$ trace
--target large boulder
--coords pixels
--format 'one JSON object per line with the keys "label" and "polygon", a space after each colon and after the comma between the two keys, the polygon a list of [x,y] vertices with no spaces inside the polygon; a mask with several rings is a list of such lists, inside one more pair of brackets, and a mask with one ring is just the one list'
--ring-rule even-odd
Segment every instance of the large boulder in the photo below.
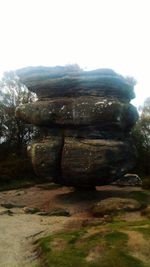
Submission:
{"label": "large boulder", "polygon": [[48,178],[54,182],[70,186],[81,187],[109,184],[131,170],[134,165],[134,157],[135,151],[130,140],[130,132],[135,123],[138,118],[138,114],[136,108],[130,104],[130,100],[134,97],[133,83],[122,76],[109,69],[100,69],[92,71],[84,71],[75,66],[58,67],[32,67],[21,69],[16,72],[22,82],[27,86],[29,90],[37,94],[38,99],[35,103],[31,103],[18,107],[16,111],[16,116],[27,123],[31,123],[37,126],[38,139],[33,142],[28,148],[30,154],[34,169],[37,175]]}
{"label": "large boulder", "polygon": [[20,78],[23,83],[32,91],[36,93],[39,98],[68,97],[74,97],[86,95],[99,96],[105,97],[111,95],[119,98],[125,100],[129,101],[136,96],[135,95],[133,90],[133,86],[122,76],[109,69],[100,69],[92,71],[84,71],[79,69],[77,70],[73,68],[62,67],[56,66],[58,67],[30,67],[22,69],[16,71],[16,73]]}
{"label": "large boulder", "polygon": [[49,99],[49,101],[38,101],[24,105],[18,107],[16,111],[16,116],[29,123],[40,125],[44,125],[48,126],[57,125],[65,126],[69,125],[74,126],[99,125],[103,130],[108,128],[118,128],[121,130],[130,130],[135,123],[138,117],[137,111],[135,107],[129,103],[123,103],[114,98],[98,97],[87,97],[83,97],[73,98],[61,98]]}
{"label": "large boulder", "polygon": [[64,144],[62,155],[61,167],[63,175],[63,182],[67,185],[72,185],[76,186],[80,185],[82,186],[97,185],[102,185],[111,183],[112,181],[125,173],[134,166],[134,152],[131,148],[131,144],[127,142],[110,140],[95,139],[97,140],[89,139],[84,139],[66,138]]}
{"label": "large boulder", "polygon": [[32,143],[27,147],[28,153],[31,158],[34,170],[36,174],[47,179],[47,178],[52,181],[59,177],[61,173],[60,170],[61,154],[63,142],[61,137],[55,136],[57,137],[53,136],[46,139],[37,141]]}

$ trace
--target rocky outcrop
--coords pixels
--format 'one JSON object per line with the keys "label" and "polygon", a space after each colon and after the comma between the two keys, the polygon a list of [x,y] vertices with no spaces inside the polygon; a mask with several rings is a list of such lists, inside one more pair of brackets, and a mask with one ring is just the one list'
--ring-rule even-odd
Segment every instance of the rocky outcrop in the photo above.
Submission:
{"label": "rocky outcrop", "polygon": [[48,139],[36,141],[34,144],[34,142],[28,146],[28,152],[31,158],[34,170],[36,174],[46,178],[52,179],[60,175],[59,165],[60,165],[61,158],[62,142],[62,138],[53,136],[54,137],[49,137]]}
{"label": "rocky outcrop", "polygon": [[59,67],[31,67],[23,69],[16,71],[21,80],[29,89],[37,94],[38,98],[45,99],[45,98],[62,97],[67,97],[90,96],[102,96],[100,97],[112,96],[116,97],[122,100],[131,100],[134,96],[133,86],[126,81],[121,75],[119,75],[112,70],[106,69],[100,69],[92,71],[83,71],[79,69],[58,66]]}
{"label": "rocky outcrop", "polygon": [[83,71],[79,69],[64,67],[33,67],[22,69],[16,72],[20,79],[29,89],[37,94],[38,98],[36,102],[23,105],[17,108],[16,112],[16,116],[28,123],[34,124],[38,126],[39,138],[27,147],[36,173],[41,176],[48,178],[55,182],[79,187],[108,184],[129,171],[134,166],[134,149],[130,140],[130,131],[138,118],[138,114],[136,108],[129,102],[134,96],[133,86],[124,78],[113,71],[108,69],[103,69],[92,71]]}
{"label": "rocky outcrop", "polygon": [[140,177],[136,174],[126,173],[128,174],[126,174],[122,177],[121,177],[111,184],[114,184],[112,185],[123,186],[142,186],[142,181]]}
{"label": "rocky outcrop", "polygon": [[51,99],[48,101],[38,101],[34,103],[23,105],[17,109],[16,114],[23,120],[29,123],[32,123],[36,125],[46,126],[50,126],[54,125],[59,126],[86,126],[99,125],[103,130],[109,126],[112,127],[119,128],[123,130],[130,130],[136,121],[137,117],[137,112],[134,106],[129,103],[123,103],[114,98],[94,97],[88,97],[66,98],[59,98]]}
{"label": "rocky outcrop", "polygon": [[108,140],[98,139],[94,140],[94,139],[84,139],[65,138],[65,141],[62,156],[62,161],[61,166],[64,177],[65,184],[70,185],[78,186],[80,183],[86,185],[86,186],[90,185],[107,184],[111,182],[112,177],[117,178],[124,172],[132,167],[133,161],[133,155],[129,151],[129,144],[125,142],[121,141]]}

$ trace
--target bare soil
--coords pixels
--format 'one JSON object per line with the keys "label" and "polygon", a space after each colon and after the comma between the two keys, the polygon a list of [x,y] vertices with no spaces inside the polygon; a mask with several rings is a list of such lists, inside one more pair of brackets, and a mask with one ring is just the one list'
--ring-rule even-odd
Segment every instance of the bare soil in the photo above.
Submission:
{"label": "bare soil", "polygon": [[[5,214],[8,209],[1,207],[0,210],[0,267],[35,267],[41,266],[38,262],[38,257],[33,244],[37,239],[48,234],[65,229],[71,229],[80,227],[85,224],[89,220],[93,220],[90,210],[91,207],[95,202],[108,197],[127,197],[131,191],[141,191],[142,189],[135,187],[126,187],[120,188],[116,186],[109,186],[97,187],[97,191],[74,191],[74,188],[60,187],[56,188],[48,184],[41,184],[29,188],[25,188],[0,192],[0,204],[11,203],[24,206],[31,208],[38,208],[42,211],[49,212],[56,208],[62,208],[69,211],[71,216],[70,217],[58,216],[42,216],[35,214],[25,214],[23,207],[15,207],[10,210],[12,213]],[[140,213],[135,212],[136,219],[140,219]],[[132,216],[127,216],[128,220],[132,220]]]}

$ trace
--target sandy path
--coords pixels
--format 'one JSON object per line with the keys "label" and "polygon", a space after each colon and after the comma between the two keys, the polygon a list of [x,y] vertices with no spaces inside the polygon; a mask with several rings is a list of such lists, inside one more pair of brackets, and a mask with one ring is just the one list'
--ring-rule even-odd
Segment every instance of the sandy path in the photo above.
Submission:
{"label": "sandy path", "polygon": [[[1,214],[1,212],[8,210],[0,206],[0,267],[43,267],[39,264],[39,260],[34,250],[33,241],[34,241],[42,236],[58,231],[62,229],[66,223],[70,221],[70,217],[41,216],[34,214],[25,214],[22,208],[12,208],[13,215]],[[16,190],[12,190],[0,192],[0,204],[7,203],[12,203],[24,205],[28,207],[38,208],[44,211],[48,211],[58,206],[61,207],[60,203],[56,205],[55,195],[63,194],[69,191],[71,191],[66,188],[62,188],[54,190],[45,190],[37,186]]]}
{"label": "sandy path", "polygon": [[16,215],[11,216],[7,215],[2,215],[0,218],[0,267],[33,267],[38,266],[38,259],[36,259],[36,255],[33,251],[33,245],[32,243],[35,238],[39,238],[43,234],[49,233],[60,230],[63,226],[66,221],[66,217],[44,217],[44,218],[37,215],[24,214]]}

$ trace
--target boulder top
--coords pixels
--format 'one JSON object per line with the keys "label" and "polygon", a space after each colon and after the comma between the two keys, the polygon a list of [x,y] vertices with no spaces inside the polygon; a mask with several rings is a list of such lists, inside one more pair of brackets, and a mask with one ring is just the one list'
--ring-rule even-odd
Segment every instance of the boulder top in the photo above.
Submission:
{"label": "boulder top", "polygon": [[16,70],[16,74],[20,79],[21,82],[26,85],[29,90],[36,93],[39,98],[64,97],[75,97],[83,95],[98,96],[113,96],[130,101],[131,99],[135,97],[133,88],[134,86],[128,80],[111,69],[99,69],[87,71],[81,69],[76,65],[67,65],[69,66],[64,66],[46,67],[42,66],[34,67],[28,67]]}

